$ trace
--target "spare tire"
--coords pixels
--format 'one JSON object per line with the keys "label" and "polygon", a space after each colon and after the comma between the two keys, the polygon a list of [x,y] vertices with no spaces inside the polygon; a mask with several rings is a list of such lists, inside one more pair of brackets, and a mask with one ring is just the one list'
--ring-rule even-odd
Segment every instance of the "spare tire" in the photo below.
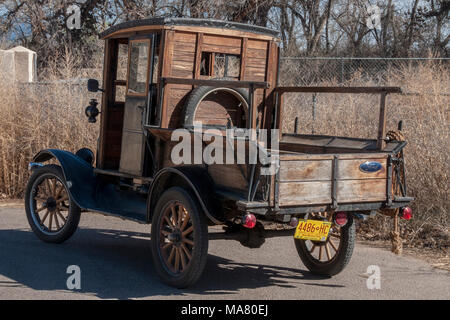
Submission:
{"label": "spare tire", "polygon": [[[240,107],[242,107],[245,118],[245,123],[241,127],[245,127],[245,124],[248,120],[249,100],[249,94],[247,89],[239,88],[213,87],[211,86],[201,86],[194,89],[189,95],[184,106],[182,117],[182,123],[185,128],[192,128],[194,125],[194,121],[196,121],[196,114],[202,101],[210,95],[219,93],[223,95],[230,95],[237,99],[238,105]],[[226,125],[227,119],[224,119],[225,123],[217,124],[217,127],[225,127]],[[221,105],[228,112],[227,108],[231,108],[232,106]],[[240,126],[235,123],[232,118],[233,126]],[[227,101],[222,101],[226,104]]]}

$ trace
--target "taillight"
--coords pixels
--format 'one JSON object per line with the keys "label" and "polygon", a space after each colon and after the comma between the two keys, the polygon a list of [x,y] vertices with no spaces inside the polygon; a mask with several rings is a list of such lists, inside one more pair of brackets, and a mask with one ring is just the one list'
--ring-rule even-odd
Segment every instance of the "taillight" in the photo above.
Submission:
{"label": "taillight", "polygon": [[406,207],[401,208],[399,214],[402,219],[409,220],[412,218],[412,210],[411,208],[406,206]]}
{"label": "taillight", "polygon": [[250,229],[255,227],[256,223],[256,219],[255,215],[251,214],[252,213],[246,213],[242,219],[242,225],[245,227]]}
{"label": "taillight", "polygon": [[334,221],[337,225],[341,226],[341,227],[346,225],[348,220],[347,213],[345,212],[336,212],[334,216]]}
{"label": "taillight", "polygon": [[295,227],[297,227],[298,223],[299,223],[298,218],[294,217],[292,217],[290,221],[290,226]]}

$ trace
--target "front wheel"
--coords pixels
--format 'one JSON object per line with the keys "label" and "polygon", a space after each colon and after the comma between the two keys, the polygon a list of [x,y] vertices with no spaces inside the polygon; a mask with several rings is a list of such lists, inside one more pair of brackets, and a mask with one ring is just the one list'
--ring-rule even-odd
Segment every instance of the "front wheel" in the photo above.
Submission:
{"label": "front wheel", "polygon": [[200,278],[206,264],[208,247],[208,232],[206,220],[194,197],[193,198],[189,192],[182,188],[178,187],[172,187],[163,193],[156,205],[152,219],[151,240],[153,260],[157,273],[164,282],[173,287],[182,288],[192,285]]}
{"label": "front wheel", "polygon": [[[348,221],[342,228],[333,222],[326,242],[320,242],[308,240],[295,239],[295,243],[299,256],[306,267],[314,274],[325,276],[333,276],[341,272],[349,262],[353,252],[356,232],[352,216],[348,214]],[[309,219],[326,220],[331,221],[331,213],[311,213]]]}
{"label": "front wheel", "polygon": [[77,228],[79,223],[81,210],[74,202],[71,198],[61,168],[55,165],[47,165],[35,169],[29,180],[26,190],[25,197],[25,208],[28,221],[34,233],[44,242],[59,243],[63,242],[73,235]]}

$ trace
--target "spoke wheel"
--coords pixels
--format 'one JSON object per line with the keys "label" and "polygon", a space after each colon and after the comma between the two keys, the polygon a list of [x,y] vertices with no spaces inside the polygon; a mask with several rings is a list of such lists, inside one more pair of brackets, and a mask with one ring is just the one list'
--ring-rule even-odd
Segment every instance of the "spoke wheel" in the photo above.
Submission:
{"label": "spoke wheel", "polygon": [[182,273],[189,265],[191,261],[194,248],[194,229],[190,215],[186,208],[180,203],[175,201],[175,202],[169,204],[163,214],[160,225],[160,249],[166,266],[175,274]]}
{"label": "spoke wheel", "polygon": [[[339,249],[341,246],[341,227],[333,223],[329,232],[327,240],[324,242],[305,240],[305,244],[311,257],[315,259],[319,262],[328,262],[334,259],[339,251]],[[309,218],[307,219],[328,221],[327,213],[311,213]]]}
{"label": "spoke wheel", "polygon": [[350,214],[347,224],[341,228],[333,222],[331,213],[323,212],[325,213],[312,213],[306,216],[305,219],[330,221],[332,225],[327,238],[325,242],[295,239],[296,248],[302,261],[311,272],[319,275],[330,276],[334,275],[342,271],[348,263],[351,257],[353,250],[355,238],[355,227]]}
{"label": "spoke wheel", "polygon": [[206,220],[194,196],[185,189],[178,187],[172,187],[163,193],[160,197],[153,211],[151,239],[152,252],[155,268],[159,276],[165,283],[178,288],[183,288],[194,284],[200,277],[206,264],[208,245],[208,232]]}
{"label": "spoke wheel", "polygon": [[62,242],[69,238],[75,231],[78,225],[81,211],[71,199],[64,178],[61,168],[55,165],[48,165],[35,169],[28,183],[25,198],[25,204],[28,221],[32,229],[39,238],[44,241],[58,243]]}
{"label": "spoke wheel", "polygon": [[69,194],[63,182],[59,180],[59,178],[51,174],[47,174],[45,175],[41,175],[34,185],[32,190],[31,209],[33,215],[37,222],[44,232],[56,233],[63,229],[67,222],[69,211]]}

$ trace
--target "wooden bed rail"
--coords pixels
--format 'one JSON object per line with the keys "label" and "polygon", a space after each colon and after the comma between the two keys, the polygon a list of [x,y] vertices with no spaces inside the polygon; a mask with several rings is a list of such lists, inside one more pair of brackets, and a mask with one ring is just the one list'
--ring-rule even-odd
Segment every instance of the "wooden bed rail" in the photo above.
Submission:
{"label": "wooden bed rail", "polygon": [[379,121],[377,141],[377,149],[382,151],[385,147],[386,129],[386,95],[392,93],[402,93],[401,87],[337,87],[315,86],[303,86],[295,87],[288,86],[284,87],[277,87],[274,91],[277,96],[275,108],[276,110],[276,118],[275,122],[278,128],[280,128],[280,139],[282,134],[281,130],[282,120],[283,93],[337,93],[360,94],[380,94],[380,104]]}
{"label": "wooden bed rail", "polygon": [[402,93],[401,87],[340,87],[318,86],[301,86],[297,87],[287,86],[285,87],[279,87],[275,88],[275,91],[281,93],[291,92],[316,93],[337,93],[370,94],[380,94],[384,93],[388,94],[391,93]]}

